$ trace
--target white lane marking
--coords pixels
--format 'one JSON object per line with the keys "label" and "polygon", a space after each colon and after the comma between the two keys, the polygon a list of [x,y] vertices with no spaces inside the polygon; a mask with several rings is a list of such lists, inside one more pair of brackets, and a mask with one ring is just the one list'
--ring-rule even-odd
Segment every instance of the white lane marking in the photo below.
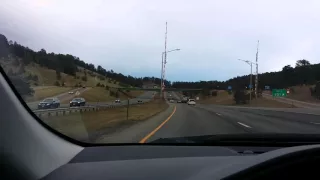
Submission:
{"label": "white lane marking", "polygon": [[222,116],[221,114],[217,113],[216,112],[217,115]]}
{"label": "white lane marking", "polygon": [[236,122],[239,124],[247,128],[251,128],[251,127],[243,123],[239,122]]}
{"label": "white lane marking", "polygon": [[314,122],[310,122],[310,123],[318,125],[320,125],[320,123]]}

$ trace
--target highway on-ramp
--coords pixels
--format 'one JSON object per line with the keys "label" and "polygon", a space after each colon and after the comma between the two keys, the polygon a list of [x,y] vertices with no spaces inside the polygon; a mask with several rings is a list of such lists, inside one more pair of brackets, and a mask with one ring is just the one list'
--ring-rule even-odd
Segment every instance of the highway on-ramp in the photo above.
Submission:
{"label": "highway on-ramp", "polygon": [[[270,109],[238,108],[236,107],[212,105],[203,105],[189,106],[184,103],[171,103],[167,113],[165,112],[157,117],[154,117],[146,121],[124,129],[114,134],[106,135],[100,142],[109,143],[107,142],[120,143],[149,142],[161,138],[180,137],[205,135],[228,134],[238,134],[249,133],[253,134],[257,133],[283,133],[306,134],[320,134],[320,113],[310,114],[281,111],[277,111]],[[172,96],[176,96],[174,92],[172,92]]]}

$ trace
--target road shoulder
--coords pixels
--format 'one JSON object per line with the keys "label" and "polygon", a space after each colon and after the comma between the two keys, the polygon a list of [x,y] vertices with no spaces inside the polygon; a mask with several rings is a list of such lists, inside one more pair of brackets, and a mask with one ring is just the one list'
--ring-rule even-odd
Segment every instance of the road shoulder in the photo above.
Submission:
{"label": "road shoulder", "polygon": [[97,141],[96,139],[96,143],[131,143],[135,142],[137,143],[160,125],[164,120],[168,118],[173,111],[175,106],[174,104],[169,104],[169,107],[164,111],[154,116],[149,119],[133,125],[132,126],[121,129],[113,133],[108,134],[101,136]]}

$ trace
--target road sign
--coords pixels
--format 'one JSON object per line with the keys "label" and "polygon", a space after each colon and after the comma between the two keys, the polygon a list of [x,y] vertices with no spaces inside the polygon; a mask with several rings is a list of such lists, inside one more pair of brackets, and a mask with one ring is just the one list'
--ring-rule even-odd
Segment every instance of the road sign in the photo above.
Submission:
{"label": "road sign", "polygon": [[228,90],[231,90],[233,88],[230,86],[228,86]]}
{"label": "road sign", "polygon": [[80,92],[78,91],[77,90],[75,94],[76,96],[80,95]]}
{"label": "road sign", "polygon": [[286,97],[287,96],[287,92],[286,89],[273,89],[272,92],[272,96],[275,97]]}
{"label": "road sign", "polygon": [[249,86],[250,90],[252,88],[252,84],[250,84]]}
{"label": "road sign", "polygon": [[270,86],[265,86],[265,90],[270,90]]}

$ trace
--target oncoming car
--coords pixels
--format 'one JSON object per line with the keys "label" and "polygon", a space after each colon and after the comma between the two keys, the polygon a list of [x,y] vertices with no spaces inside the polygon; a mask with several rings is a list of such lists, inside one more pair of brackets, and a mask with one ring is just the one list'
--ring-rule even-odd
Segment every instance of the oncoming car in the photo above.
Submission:
{"label": "oncoming car", "polygon": [[189,99],[187,103],[189,105],[196,105],[196,103],[194,99]]}
{"label": "oncoming car", "polygon": [[45,109],[54,108],[58,108],[60,106],[60,102],[58,98],[47,98],[45,99],[38,104],[38,109]]}
{"label": "oncoming car", "polygon": [[116,99],[115,102],[116,103],[121,103],[120,99]]}
{"label": "oncoming car", "polygon": [[70,107],[83,106],[85,106],[86,102],[84,98],[75,98],[71,101],[70,102]]}

